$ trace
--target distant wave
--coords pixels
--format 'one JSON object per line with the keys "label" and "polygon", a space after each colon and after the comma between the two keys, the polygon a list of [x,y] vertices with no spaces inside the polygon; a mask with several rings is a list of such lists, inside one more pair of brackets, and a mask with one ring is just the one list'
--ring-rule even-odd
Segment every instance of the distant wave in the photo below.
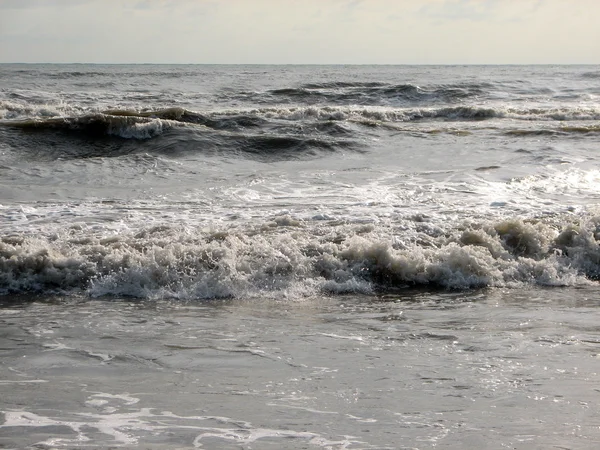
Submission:
{"label": "distant wave", "polygon": [[553,136],[573,134],[581,134],[600,133],[600,125],[592,125],[588,126],[560,126],[554,129],[543,128],[535,129],[517,129],[505,131],[505,134],[515,136]]}
{"label": "distant wave", "polygon": [[453,103],[460,102],[470,99],[474,100],[487,94],[488,85],[479,83],[447,85],[428,87],[422,87],[412,84],[390,84],[375,82],[341,82],[308,83],[297,87],[288,87],[270,90],[263,92],[245,92],[234,94],[240,99],[257,103],[293,103],[339,105],[399,106],[422,105],[441,103]]}
{"label": "distant wave", "polygon": [[83,133],[89,136],[102,136],[109,135],[116,136],[127,139],[148,139],[156,136],[162,134],[163,129],[169,125],[159,118],[154,118],[141,115],[115,115],[99,113],[95,114],[89,114],[77,117],[72,117],[41,119],[18,120],[4,123],[6,125],[24,130],[45,130],[74,131]]}
{"label": "distant wave", "polygon": [[389,230],[372,225],[314,224],[279,215],[260,224],[214,230],[184,229],[172,226],[157,226],[130,233],[113,234],[108,238],[91,229],[68,229],[48,237],[28,233],[0,237],[0,292],[4,294],[23,292],[80,292],[95,296],[111,295],[144,298],[209,298],[281,295],[300,297],[317,293],[388,292],[413,286],[449,289],[468,289],[486,287],[521,287],[531,284],[547,286],[570,286],[589,283],[600,278],[600,218],[590,218],[582,222],[530,220],[524,221],[518,219],[459,226],[443,234],[427,232],[427,227],[406,241],[389,238]]}
{"label": "distant wave", "polygon": [[222,117],[232,114],[243,114],[261,118],[295,121],[314,120],[343,121],[374,121],[391,123],[421,121],[481,121],[493,119],[511,119],[529,121],[575,121],[600,120],[600,107],[527,108],[494,107],[472,106],[460,106],[436,108],[391,108],[344,106],[314,106],[292,107],[276,106],[233,112],[221,112]]}
{"label": "distant wave", "polygon": [[[143,110],[127,109],[94,110],[88,107],[67,104],[45,105],[0,101],[0,125],[20,126],[24,122],[32,122],[22,126],[58,128],[62,122],[66,128],[96,124],[100,130],[104,122],[108,134],[122,135],[119,131],[121,125],[127,128],[134,124],[143,124],[155,119],[202,125],[214,129],[241,129],[263,127],[273,120],[299,121],[312,120],[356,120],[364,119],[388,122],[432,121],[477,121],[493,119],[509,119],[533,121],[565,121],[600,120],[600,106],[586,106],[538,107],[527,108],[523,107],[471,105],[458,105],[454,106],[406,108],[348,105],[338,106],[287,106],[283,105],[198,112],[179,107],[155,109],[148,108]],[[144,132],[130,136],[144,138],[154,136]]]}
{"label": "distant wave", "polygon": [[[600,108],[523,108],[460,106],[437,108],[396,108],[340,106],[273,107],[197,112],[178,107],[153,110],[114,109],[97,112],[81,112],[64,105],[61,111],[48,111],[44,105],[39,109],[28,106],[22,109],[20,119],[0,120],[0,132],[11,130],[4,138],[5,143],[37,159],[105,157],[113,157],[140,152],[175,156],[189,153],[224,154],[268,161],[319,157],[322,153],[347,150],[362,151],[378,128],[421,135],[444,133],[466,136],[473,132],[466,123],[511,120],[494,126],[501,133],[513,137],[569,135],[578,136],[597,134],[600,130],[597,124],[587,122],[600,119]],[[517,126],[517,121],[528,121],[527,127]],[[400,124],[416,124],[414,131]],[[445,129],[443,123],[452,123],[451,128]],[[466,125],[456,127],[461,122]]]}
{"label": "distant wave", "polygon": [[88,78],[92,80],[106,78],[113,78],[116,76],[126,77],[130,76],[141,77],[179,78],[188,77],[196,77],[199,75],[197,71],[191,70],[184,70],[178,68],[171,70],[120,70],[116,72],[109,70],[57,70],[57,68],[50,67],[45,70],[40,68],[32,69],[13,70],[12,73],[28,76],[34,76],[52,79],[63,80],[82,78]]}
{"label": "distant wave", "polygon": [[600,107],[527,108],[468,106],[458,106],[435,108],[390,108],[350,106],[302,106],[296,107],[277,106],[218,113],[223,117],[231,114],[243,114],[260,118],[298,121],[307,120],[374,120],[382,122],[439,121],[480,121],[492,119],[512,119],[530,121],[563,121],[600,120]]}
{"label": "distant wave", "polygon": [[305,89],[328,89],[351,88],[374,88],[387,86],[388,84],[381,82],[372,82],[350,81],[330,81],[332,82],[308,83],[301,85]]}
{"label": "distant wave", "polygon": [[581,75],[582,78],[597,79],[599,79],[600,77],[600,71],[593,71],[589,72],[586,72]]}
{"label": "distant wave", "polygon": [[24,154],[29,154],[36,159],[115,157],[139,152],[175,156],[188,153],[221,154],[271,161],[286,159],[301,159],[319,156],[323,152],[333,152],[339,150],[360,150],[362,145],[350,131],[339,125],[327,123],[312,126],[310,134],[306,128],[296,129],[269,127],[268,120],[252,114],[236,114],[212,117],[180,108],[169,108],[155,111],[113,110],[73,117],[58,117],[8,121],[0,122],[7,129],[20,130],[21,134],[12,134],[6,138],[8,144],[18,148]]}

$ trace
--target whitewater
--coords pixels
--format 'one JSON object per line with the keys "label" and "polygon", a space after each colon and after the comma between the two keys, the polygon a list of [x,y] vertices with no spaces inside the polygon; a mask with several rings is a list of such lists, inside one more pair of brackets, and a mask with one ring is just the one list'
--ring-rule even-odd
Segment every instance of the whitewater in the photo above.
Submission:
{"label": "whitewater", "polygon": [[9,447],[270,448],[594,448],[600,438],[594,407],[598,334],[596,329],[600,271],[600,66],[273,66],[4,64],[0,66],[0,354],[0,445]]}

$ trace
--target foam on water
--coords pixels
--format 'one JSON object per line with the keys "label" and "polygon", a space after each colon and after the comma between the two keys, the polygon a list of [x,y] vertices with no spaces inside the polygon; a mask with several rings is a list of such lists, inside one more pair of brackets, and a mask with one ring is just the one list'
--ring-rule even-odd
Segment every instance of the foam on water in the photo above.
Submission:
{"label": "foam on water", "polygon": [[[42,119],[57,117],[69,117],[74,120],[79,116],[102,113],[107,116],[136,117],[154,117],[185,122],[199,123],[219,128],[219,121],[226,120],[232,116],[238,116],[238,121],[245,121],[246,125],[260,125],[259,119],[300,120],[312,119],[325,120],[363,120],[368,119],[386,122],[406,122],[424,120],[458,121],[463,120],[511,119],[529,121],[587,121],[600,120],[600,109],[595,104],[552,107],[519,107],[504,105],[483,106],[479,104],[468,105],[418,108],[396,108],[387,106],[333,105],[287,106],[288,105],[240,109],[236,108],[209,110],[201,112],[183,109],[175,105],[171,107],[149,111],[143,107],[111,107],[98,103],[92,107],[74,103],[61,102],[43,105],[5,101],[0,101],[0,119],[8,121],[38,118],[39,126],[43,125]],[[570,131],[569,127],[563,127],[564,131]],[[588,131],[596,130],[593,126]]]}
{"label": "foam on water", "polygon": [[328,173],[312,174],[310,180],[254,177],[235,187],[230,183],[210,196],[202,190],[183,203],[157,199],[124,203],[116,201],[0,206],[0,284],[3,294],[26,292],[82,293],[93,296],[129,296],[141,298],[305,297],[317,294],[369,293],[402,289],[411,285],[450,289],[468,289],[482,287],[515,287],[533,284],[548,286],[575,286],[592,282],[600,276],[599,222],[594,203],[600,195],[599,171],[549,166],[544,172],[503,182],[485,180],[479,172],[468,182],[435,181],[380,172],[377,180],[363,185],[346,183],[336,177],[330,182]]}
{"label": "foam on water", "polygon": [[590,402],[597,373],[597,298],[600,275],[600,176],[598,172],[598,67],[519,66],[507,67],[404,67],[0,65],[0,288],[2,409],[0,416],[1,443],[17,448],[139,447],[382,448],[434,446],[450,448],[593,446],[599,427]]}
{"label": "foam on water", "polygon": [[0,424],[0,428],[43,429],[61,430],[45,440],[35,443],[36,447],[47,447],[58,448],[103,443],[112,447],[129,447],[138,445],[140,440],[150,439],[177,431],[183,431],[190,435],[190,444],[195,448],[203,448],[211,443],[233,442],[237,445],[251,445],[265,439],[285,442],[296,441],[315,447],[328,449],[341,448],[366,443],[349,436],[336,441],[314,432],[280,428],[274,429],[255,426],[250,422],[222,416],[200,415],[193,415],[182,416],[169,411],[135,407],[141,399],[129,393],[114,394],[100,392],[90,394],[85,402],[86,410],[78,413],[71,417],[59,418],[23,410],[3,410],[4,422]]}
{"label": "foam on water", "polygon": [[88,109],[74,103],[67,103],[60,101],[48,102],[43,104],[39,104],[28,102],[21,102],[6,100],[0,100],[0,120],[19,120],[36,118],[41,119],[56,117],[74,116],[85,113]]}
{"label": "foam on water", "polygon": [[[575,285],[597,279],[596,211],[600,178],[592,166],[600,112],[588,69],[572,69],[568,83],[548,78],[548,69],[510,68],[506,74],[485,68],[352,68],[270,68],[265,72],[235,68],[171,67],[10,67],[2,76],[8,87],[0,92],[1,171],[6,198],[16,201],[0,207],[0,288],[5,292],[70,292],[117,296],[191,298],[274,296],[302,297],[319,293],[371,292],[420,285],[453,289],[534,284]],[[11,84],[10,72],[22,78],[20,85]],[[109,84],[89,89],[94,80]],[[524,83],[522,73],[533,73]]]}
{"label": "foam on water", "polygon": [[[67,429],[74,437],[52,437],[36,443],[35,447],[67,447],[93,444],[94,446],[103,441],[111,447],[128,447],[137,445],[141,436],[158,435],[176,430],[182,430],[196,435],[190,444],[195,448],[205,448],[205,444],[229,442],[244,446],[259,443],[262,439],[277,440],[288,443],[292,440],[315,447],[328,449],[337,448],[341,449],[365,443],[349,435],[341,440],[331,440],[317,433],[306,431],[297,431],[279,428],[275,429],[256,427],[252,423],[225,417],[205,416],[180,416],[168,411],[156,412],[149,408],[141,408],[135,411],[127,412],[107,411],[101,414],[79,413],[76,419],[62,420],[25,411],[3,411],[5,418],[0,428],[26,428],[58,427]],[[90,403],[89,406],[97,406],[99,403]]]}
{"label": "foam on water", "polygon": [[0,242],[0,283],[3,293],[32,292],[78,292],[96,296],[131,296],[141,298],[165,298],[280,297],[299,298],[325,292],[332,293],[391,291],[417,285],[455,289],[466,289],[490,286],[513,287],[534,284],[553,286],[570,286],[589,283],[600,276],[600,219],[571,217],[524,220],[519,219],[483,222],[460,222],[444,226],[423,223],[421,218],[373,225],[309,222],[283,216],[261,223],[235,223],[230,226],[203,228],[166,225],[110,233],[85,227],[66,228],[45,236],[18,235],[4,236]]}

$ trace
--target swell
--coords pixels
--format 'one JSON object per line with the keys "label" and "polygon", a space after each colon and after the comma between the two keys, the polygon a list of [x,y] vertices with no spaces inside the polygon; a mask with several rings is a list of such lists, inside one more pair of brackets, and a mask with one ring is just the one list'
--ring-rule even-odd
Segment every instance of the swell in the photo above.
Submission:
{"label": "swell", "polygon": [[600,120],[600,107],[570,107],[548,108],[519,108],[500,106],[465,105],[459,106],[416,108],[401,108],[358,106],[296,106],[292,107],[280,106],[259,108],[219,113],[222,119],[242,114],[257,118],[271,120],[304,121],[316,120],[325,121],[350,121],[373,120],[392,123],[401,122],[426,121],[481,121],[499,119],[507,119],[527,121],[583,121]]}
{"label": "swell", "polygon": [[11,73],[21,76],[27,76],[52,79],[55,80],[68,80],[84,78],[88,78],[91,80],[95,80],[103,78],[109,78],[114,79],[132,77],[157,78],[168,78],[179,79],[189,77],[198,77],[204,74],[201,72],[190,70],[183,70],[179,67],[168,70],[153,70],[148,68],[135,70],[115,70],[115,68],[106,67],[105,70],[68,70],[60,69],[60,65],[53,68],[51,67],[44,69],[38,68],[15,70],[11,70]]}
{"label": "swell", "polygon": [[300,103],[314,105],[320,104],[335,105],[344,105],[353,104],[375,106],[400,106],[433,105],[438,103],[449,104],[461,102],[471,99],[476,100],[487,96],[492,85],[479,83],[467,83],[422,87],[412,84],[394,84],[375,82],[340,82],[307,83],[297,87],[289,87],[269,90],[265,92],[248,92],[236,94],[238,99],[260,104],[269,103]]}
{"label": "swell", "polygon": [[[75,131],[94,136],[109,135],[125,138],[145,139],[161,135],[163,130],[178,124],[195,124],[214,129],[231,130],[260,127],[265,124],[268,120],[257,116],[245,114],[237,114],[220,117],[212,118],[207,115],[176,107],[157,110],[140,111],[128,109],[113,109],[66,117],[44,117],[44,112],[38,117],[0,121],[0,125],[27,130],[50,130]],[[32,111],[29,109],[23,109],[26,113]]]}
{"label": "swell", "polygon": [[[600,108],[531,108],[527,109],[496,107],[460,106],[437,108],[396,108],[337,106],[313,106],[309,107],[273,107],[249,109],[234,109],[217,112],[197,112],[178,107],[153,110],[116,109],[85,113],[63,117],[31,117],[31,110],[24,110],[26,118],[0,121],[0,131],[6,144],[24,154],[37,159],[106,157],[115,157],[139,152],[162,155],[177,156],[186,154],[223,155],[239,156],[262,160],[309,158],[319,157],[323,153],[347,150],[362,151],[373,132],[373,128],[381,127],[384,131],[388,124],[411,122],[419,123],[473,122],[506,120],[511,129],[503,131],[512,136],[561,135],[594,135],[600,131],[597,124],[584,125],[582,121],[600,120]],[[533,128],[521,129],[514,126],[514,121],[526,121],[535,124]],[[559,127],[548,127],[542,122],[562,122]],[[568,121],[578,122],[569,126]]]}
{"label": "swell", "polygon": [[117,115],[100,113],[96,113],[73,117],[62,117],[43,119],[32,119],[4,122],[4,125],[26,131],[53,131],[76,132],[93,137],[106,136],[116,136],[127,139],[147,139],[161,135],[166,124],[157,117],[152,117],[141,114],[134,115],[130,114]]}
{"label": "swell", "polygon": [[582,78],[591,79],[600,79],[600,71],[589,71],[591,72],[586,72],[582,74],[581,75]]}
{"label": "swell", "polygon": [[324,152],[334,152],[340,150],[359,150],[363,147],[355,134],[341,125],[318,124],[309,128],[272,124],[265,118],[247,114],[235,114],[223,117],[212,117],[179,108],[169,108],[155,111],[111,110],[82,116],[8,121],[2,122],[5,128],[14,132],[2,133],[7,144],[21,153],[37,160],[53,160],[59,158],[117,157],[138,153],[165,155],[175,157],[192,154],[211,155],[230,155],[268,161],[319,157]]}
{"label": "swell", "polygon": [[199,299],[229,297],[277,296],[297,297],[318,294],[391,292],[411,286],[461,290],[485,287],[521,287],[529,285],[559,286],[588,284],[600,278],[600,218],[560,223],[536,220],[525,221],[517,219],[455,227],[442,234],[426,232],[427,226],[406,241],[389,238],[391,230],[361,225],[316,225],[280,215],[260,224],[210,230],[161,226],[107,236],[79,227],[49,236],[26,234],[0,237],[0,292],[4,294],[31,292],[86,293],[93,296],[113,295],[146,298],[180,298]]}
{"label": "swell", "polygon": [[510,119],[530,121],[565,121],[600,120],[600,107],[588,106],[537,108],[521,108],[502,106],[465,105],[440,107],[402,108],[358,106],[279,106],[199,112],[177,107],[138,110],[130,109],[115,109],[86,112],[80,107],[61,104],[59,109],[46,105],[22,105],[0,101],[0,121],[0,125],[26,129],[58,129],[87,131],[91,133],[113,135],[121,137],[142,139],[160,135],[161,126],[181,124],[195,124],[218,130],[240,130],[270,126],[275,121],[338,121],[368,119],[389,122],[431,121],[478,121],[494,119]]}
{"label": "swell", "polygon": [[582,135],[600,133],[600,125],[590,125],[588,126],[560,126],[554,129],[543,128],[537,129],[518,129],[506,131],[505,134],[512,136],[564,136],[572,134],[577,135]]}

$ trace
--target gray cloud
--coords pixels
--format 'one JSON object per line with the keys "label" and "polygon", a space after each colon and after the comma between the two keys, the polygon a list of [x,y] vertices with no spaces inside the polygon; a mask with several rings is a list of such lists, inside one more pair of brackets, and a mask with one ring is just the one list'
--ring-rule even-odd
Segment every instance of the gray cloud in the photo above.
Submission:
{"label": "gray cloud", "polygon": [[0,9],[5,10],[31,10],[43,8],[46,9],[61,8],[84,5],[95,2],[97,0],[54,0],[50,1],[46,0],[0,0]]}
{"label": "gray cloud", "polygon": [[600,30],[596,23],[600,12],[600,3],[596,0],[579,0],[575,3],[556,0],[244,0],[0,0],[0,62],[75,62],[254,63],[407,63],[554,63],[569,62],[600,63]]}
{"label": "gray cloud", "polygon": [[497,0],[486,0],[482,1],[466,0],[446,0],[442,2],[427,3],[418,11],[423,15],[433,19],[449,20],[453,21],[458,20],[470,20],[475,21],[494,20],[497,6]]}

